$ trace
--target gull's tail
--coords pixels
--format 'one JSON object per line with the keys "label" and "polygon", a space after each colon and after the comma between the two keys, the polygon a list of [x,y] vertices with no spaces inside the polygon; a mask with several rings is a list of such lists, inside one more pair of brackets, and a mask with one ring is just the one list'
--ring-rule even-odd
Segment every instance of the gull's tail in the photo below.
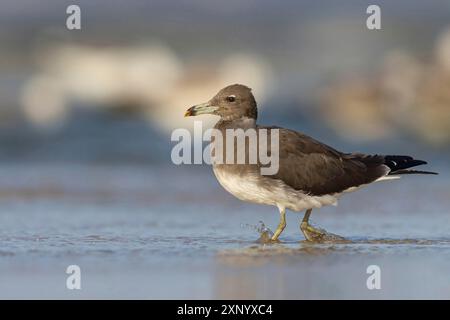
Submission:
{"label": "gull's tail", "polygon": [[385,155],[384,158],[384,164],[390,168],[391,170],[388,175],[412,174],[437,174],[439,173],[428,171],[424,171],[408,169],[417,166],[427,164],[427,162],[422,160],[415,159],[409,156],[391,155]]}

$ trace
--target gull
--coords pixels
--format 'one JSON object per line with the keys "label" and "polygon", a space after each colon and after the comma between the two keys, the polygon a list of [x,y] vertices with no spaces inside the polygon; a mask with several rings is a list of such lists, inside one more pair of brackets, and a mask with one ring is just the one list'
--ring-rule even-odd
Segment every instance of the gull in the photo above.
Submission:
{"label": "gull", "polygon": [[[241,200],[254,203],[277,206],[280,216],[280,223],[270,239],[276,242],[286,226],[286,208],[295,212],[307,210],[299,226],[307,241],[316,242],[343,241],[347,239],[310,225],[309,219],[313,209],[328,205],[337,205],[337,200],[342,194],[354,191],[362,187],[375,182],[394,179],[406,174],[437,174],[434,172],[414,170],[410,168],[427,163],[409,156],[397,155],[373,155],[358,153],[343,153],[300,132],[273,126],[261,126],[256,123],[258,111],[256,101],[249,87],[239,84],[233,84],[222,89],[208,102],[193,106],[186,111],[185,116],[195,116],[203,114],[211,114],[221,117],[214,127],[225,136],[226,130],[270,130],[278,129],[279,167],[276,173],[264,176],[261,172],[262,165],[259,161],[255,163],[221,163],[213,162],[213,171],[220,184],[230,193]],[[226,142],[219,145],[216,139],[212,139],[211,150],[225,146]],[[238,145],[234,144],[234,151],[236,155]]]}

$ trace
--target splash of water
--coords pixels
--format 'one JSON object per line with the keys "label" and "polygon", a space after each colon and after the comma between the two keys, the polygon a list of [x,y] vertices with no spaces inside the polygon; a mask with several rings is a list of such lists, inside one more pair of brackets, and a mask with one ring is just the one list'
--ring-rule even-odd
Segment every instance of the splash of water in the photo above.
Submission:
{"label": "splash of water", "polygon": [[249,228],[258,232],[259,236],[258,240],[256,241],[259,243],[270,243],[272,237],[274,233],[265,225],[263,221],[259,221],[258,225],[244,224],[242,224],[242,228],[243,227]]}

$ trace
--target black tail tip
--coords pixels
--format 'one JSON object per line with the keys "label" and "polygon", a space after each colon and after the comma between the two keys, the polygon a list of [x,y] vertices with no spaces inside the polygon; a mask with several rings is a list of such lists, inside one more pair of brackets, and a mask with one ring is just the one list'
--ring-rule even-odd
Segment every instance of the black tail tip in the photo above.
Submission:
{"label": "black tail tip", "polygon": [[420,174],[433,175],[437,175],[440,173],[429,171],[416,170],[406,169],[401,169],[403,170],[399,170],[389,173],[389,175],[396,175],[413,174]]}

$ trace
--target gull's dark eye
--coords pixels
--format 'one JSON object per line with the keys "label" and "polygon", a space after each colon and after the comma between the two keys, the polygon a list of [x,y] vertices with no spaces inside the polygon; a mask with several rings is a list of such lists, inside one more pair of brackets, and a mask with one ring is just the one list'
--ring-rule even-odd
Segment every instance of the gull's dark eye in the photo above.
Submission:
{"label": "gull's dark eye", "polygon": [[226,97],[226,100],[229,102],[234,102],[236,99],[237,98],[233,95],[229,95],[231,96]]}

